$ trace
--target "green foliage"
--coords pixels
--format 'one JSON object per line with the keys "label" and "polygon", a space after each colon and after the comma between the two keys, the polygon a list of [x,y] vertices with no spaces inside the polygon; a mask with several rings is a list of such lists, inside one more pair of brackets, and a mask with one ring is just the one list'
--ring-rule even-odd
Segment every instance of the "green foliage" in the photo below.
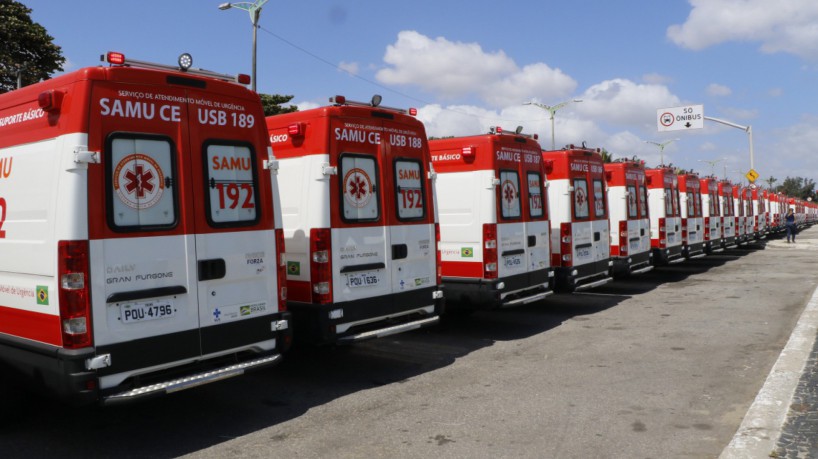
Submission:
{"label": "green foliage", "polygon": [[789,196],[805,199],[810,197],[815,199],[815,187],[816,185],[813,179],[798,177],[787,177],[780,186],[776,187],[776,191],[784,193]]}
{"label": "green foliage", "polygon": [[612,154],[604,148],[602,148],[600,152],[601,155],[603,160],[603,163],[609,163],[613,162],[613,154]]}
{"label": "green foliage", "polygon": [[29,85],[50,77],[54,72],[63,70],[62,66],[65,61],[60,47],[53,43],[53,39],[42,26],[32,21],[30,15],[32,10],[15,0],[0,0],[0,94],[17,88],[18,71],[22,71],[22,85]]}
{"label": "green foliage", "polygon": [[295,97],[292,95],[280,95],[276,94],[272,95],[259,93],[263,107],[265,116],[270,116],[285,113],[289,113],[298,111],[297,107],[292,105],[285,107],[281,105],[291,101]]}

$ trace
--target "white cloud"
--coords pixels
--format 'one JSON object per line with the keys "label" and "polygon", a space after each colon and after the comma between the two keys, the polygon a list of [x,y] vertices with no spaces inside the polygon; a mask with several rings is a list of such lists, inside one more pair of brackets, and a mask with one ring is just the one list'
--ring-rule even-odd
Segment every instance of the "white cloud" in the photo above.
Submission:
{"label": "white cloud", "polygon": [[338,68],[343,71],[352,75],[358,75],[359,71],[359,67],[358,63],[352,62],[350,63],[342,61],[338,64]]}
{"label": "white cloud", "polygon": [[814,0],[789,0],[782,2],[771,2],[767,0],[689,0],[692,6],[690,14],[684,24],[670,26],[667,30],[667,35],[673,42],[682,47],[697,50],[728,41],[759,42],[761,51],[767,53],[786,52],[808,59],[818,59],[818,29],[815,25],[818,20],[818,3]]}
{"label": "white cloud", "polygon": [[707,94],[711,96],[715,96],[719,97],[728,96],[732,94],[732,90],[726,86],[714,83],[709,84],[706,89]]}
{"label": "white cloud", "polygon": [[414,31],[402,31],[394,44],[388,46],[384,58],[388,67],[377,72],[376,78],[381,84],[400,85],[414,85],[445,100],[451,100],[476,94],[481,100],[495,108],[521,103],[535,97],[553,98],[566,97],[577,87],[576,81],[558,69],[554,69],[543,63],[536,63],[520,67],[502,51],[487,52],[477,43],[452,42],[443,37],[432,39]]}
{"label": "white cloud", "polygon": [[783,95],[785,91],[781,88],[773,88],[768,91],[768,95],[772,97],[779,97]]}
{"label": "white cloud", "polygon": [[761,167],[757,167],[765,177],[771,175],[776,176],[782,184],[785,177],[806,177],[814,180],[818,179],[818,157],[814,152],[814,147],[818,142],[818,116],[812,115],[805,115],[798,124],[775,131],[775,137],[781,140],[769,149],[776,154],[766,154],[756,151],[756,163],[762,162]]}
{"label": "white cloud", "polygon": [[582,95],[583,102],[578,104],[576,109],[580,114],[615,125],[624,126],[651,126],[655,128],[656,120],[656,110],[663,107],[672,107],[680,104],[680,99],[671,93],[667,87],[655,84],[638,84],[626,79],[615,79],[604,81],[588,88]]}

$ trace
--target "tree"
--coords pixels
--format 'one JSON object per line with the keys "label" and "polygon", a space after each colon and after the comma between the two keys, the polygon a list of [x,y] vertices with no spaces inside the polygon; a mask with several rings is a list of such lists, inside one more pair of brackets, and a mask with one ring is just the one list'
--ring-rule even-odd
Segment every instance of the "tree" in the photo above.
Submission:
{"label": "tree", "polygon": [[289,102],[295,97],[292,95],[280,95],[276,94],[272,95],[259,93],[263,107],[265,116],[270,116],[278,114],[289,113],[298,111],[297,106],[291,106],[283,107],[282,104]]}
{"label": "tree", "polygon": [[782,192],[789,196],[804,199],[811,198],[815,199],[815,183],[812,179],[800,177],[787,177],[779,187],[777,187],[777,191]]}
{"label": "tree", "polygon": [[32,21],[30,15],[32,10],[14,0],[0,0],[0,94],[17,88],[18,72],[23,85],[31,84],[50,77],[54,72],[63,70],[62,66],[65,61],[60,47],[53,43],[53,39],[41,25]]}
{"label": "tree", "polygon": [[773,191],[776,189],[772,186],[778,181],[774,176],[770,176],[770,177],[764,180],[763,181],[768,184],[768,189]]}
{"label": "tree", "polygon": [[609,163],[613,162],[613,155],[604,148],[600,149],[600,153],[602,157],[603,163]]}

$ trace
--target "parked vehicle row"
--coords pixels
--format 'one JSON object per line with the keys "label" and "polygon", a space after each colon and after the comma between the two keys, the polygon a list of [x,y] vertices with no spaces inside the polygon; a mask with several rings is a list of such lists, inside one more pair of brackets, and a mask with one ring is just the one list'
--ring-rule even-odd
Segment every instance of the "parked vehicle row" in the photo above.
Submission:
{"label": "parked vehicle row", "polygon": [[86,68],[0,96],[0,362],[28,380],[31,386],[78,404],[122,402],[174,392],[276,364],[295,339],[318,344],[352,343],[434,325],[446,311],[511,307],[545,299],[555,291],[573,292],[601,286],[616,277],[633,275],[742,244],[782,230],[787,207],[795,208],[800,226],[816,222],[815,204],[722,180],[631,161],[604,163],[598,150],[574,146],[543,152],[535,136],[495,127],[486,134],[430,140],[414,111],[382,106],[378,96],[363,104],[335,95],[328,106],[265,118],[259,97],[243,86],[250,79],[191,68],[189,58],[177,67],[132,60],[116,52],[103,56],[109,67]]}

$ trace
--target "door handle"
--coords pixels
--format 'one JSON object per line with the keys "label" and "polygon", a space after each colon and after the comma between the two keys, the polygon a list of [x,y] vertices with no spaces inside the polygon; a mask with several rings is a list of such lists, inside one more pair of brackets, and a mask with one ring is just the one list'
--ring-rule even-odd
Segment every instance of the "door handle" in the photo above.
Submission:
{"label": "door handle", "polygon": [[532,235],[528,236],[528,247],[532,247],[536,245],[536,235]]}
{"label": "door handle", "polygon": [[224,259],[211,259],[207,260],[198,260],[198,277],[199,281],[214,280],[224,278],[226,274],[226,264]]}
{"label": "door handle", "polygon": [[599,235],[602,233],[598,232],[594,232],[594,241],[600,241],[601,236]]}
{"label": "door handle", "polygon": [[405,244],[393,244],[392,247],[392,260],[403,259],[408,256],[408,246]]}

